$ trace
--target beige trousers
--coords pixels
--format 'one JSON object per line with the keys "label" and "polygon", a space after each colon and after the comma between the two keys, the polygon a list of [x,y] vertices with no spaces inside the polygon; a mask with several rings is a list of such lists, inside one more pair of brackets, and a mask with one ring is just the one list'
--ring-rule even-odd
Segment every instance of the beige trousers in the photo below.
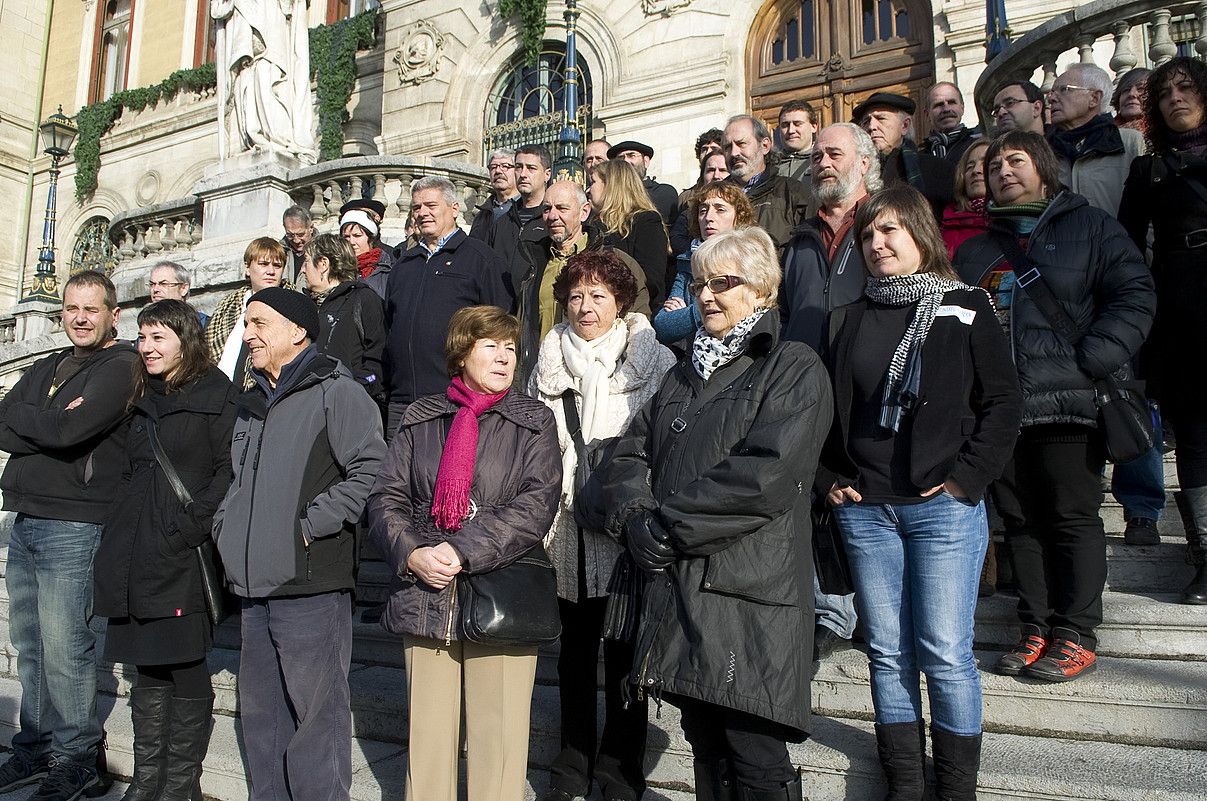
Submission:
{"label": "beige trousers", "polygon": [[510,648],[485,646],[465,641],[454,641],[448,647],[442,641],[415,637],[404,637],[410,712],[406,801],[457,801],[458,763],[462,714],[461,703],[464,696],[467,751],[467,788],[469,801],[521,801],[525,797],[531,701],[537,662],[537,647]]}

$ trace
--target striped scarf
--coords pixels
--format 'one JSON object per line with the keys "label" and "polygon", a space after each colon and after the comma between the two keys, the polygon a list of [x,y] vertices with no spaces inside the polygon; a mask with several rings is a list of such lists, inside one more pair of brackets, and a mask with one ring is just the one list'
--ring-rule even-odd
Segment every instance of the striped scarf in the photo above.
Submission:
{"label": "striped scarf", "polygon": [[888,368],[879,421],[881,427],[897,433],[904,413],[913,409],[919,395],[923,347],[945,292],[959,289],[969,289],[968,285],[929,273],[916,273],[909,275],[880,278],[868,278],[864,294],[873,302],[894,307],[901,307],[917,303],[915,313],[892,357]]}

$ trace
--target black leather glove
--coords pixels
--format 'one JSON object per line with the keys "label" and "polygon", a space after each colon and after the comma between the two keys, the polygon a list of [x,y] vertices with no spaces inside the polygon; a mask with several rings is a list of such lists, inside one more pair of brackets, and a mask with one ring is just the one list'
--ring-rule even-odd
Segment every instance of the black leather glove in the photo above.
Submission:
{"label": "black leather glove", "polygon": [[627,547],[635,563],[644,570],[651,572],[659,572],[674,563],[676,557],[667,532],[652,512],[645,511],[633,514],[625,525]]}

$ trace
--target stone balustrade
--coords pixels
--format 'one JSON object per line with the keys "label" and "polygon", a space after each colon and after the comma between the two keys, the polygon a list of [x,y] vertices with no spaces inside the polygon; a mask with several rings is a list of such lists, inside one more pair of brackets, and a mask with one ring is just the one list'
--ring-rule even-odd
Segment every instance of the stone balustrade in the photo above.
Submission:
{"label": "stone balustrade", "polygon": [[[1054,17],[1014,41],[987,65],[977,82],[975,91],[976,105],[983,121],[991,119],[988,109],[998,88],[1011,81],[1030,80],[1036,71],[1042,71],[1041,90],[1050,90],[1057,76],[1057,64],[1064,55],[1074,52],[1079,63],[1094,63],[1094,44],[1109,37],[1113,42],[1113,52],[1107,65],[1098,65],[1109,69],[1117,78],[1134,67],[1160,65],[1178,53],[1179,43],[1193,42],[1193,48],[1200,58],[1207,58],[1207,2],[1196,0],[1189,2],[1171,2],[1159,0],[1096,0]],[[1147,52],[1137,50],[1136,41],[1147,42]]]}
{"label": "stone balustrade", "polygon": [[194,196],[183,198],[119,214],[110,223],[109,238],[118,249],[119,263],[135,262],[144,259],[170,259],[182,252],[187,252],[202,239],[201,207]]}

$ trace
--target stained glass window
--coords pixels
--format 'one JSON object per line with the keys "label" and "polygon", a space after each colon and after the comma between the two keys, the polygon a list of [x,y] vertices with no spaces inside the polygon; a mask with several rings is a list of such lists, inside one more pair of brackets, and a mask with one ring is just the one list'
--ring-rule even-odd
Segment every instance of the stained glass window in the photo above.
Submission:
{"label": "stained glass window", "polygon": [[117,265],[117,249],[109,239],[109,220],[102,217],[96,217],[89,220],[80,230],[72,250],[69,265],[69,274],[73,275],[86,270],[96,270],[111,276]]}

